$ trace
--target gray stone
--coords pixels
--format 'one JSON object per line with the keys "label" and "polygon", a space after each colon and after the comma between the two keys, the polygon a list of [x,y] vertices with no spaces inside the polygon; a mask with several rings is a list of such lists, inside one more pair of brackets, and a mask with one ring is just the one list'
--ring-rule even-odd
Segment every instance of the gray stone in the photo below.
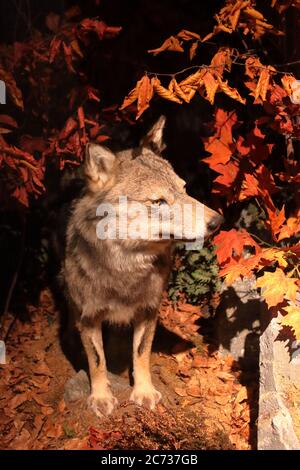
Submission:
{"label": "gray stone", "polygon": [[90,393],[90,386],[89,379],[87,374],[84,370],[80,370],[74,377],[72,377],[66,382],[65,387],[64,398],[65,402],[73,402],[78,400],[84,397],[87,397]]}
{"label": "gray stone", "polygon": [[[276,318],[265,317],[265,329],[260,338],[260,380],[259,403],[258,432],[258,449],[263,450],[300,450],[300,443],[296,434],[292,416],[288,408],[288,403],[286,399],[286,392],[291,390],[295,387],[300,387],[300,375],[299,346],[293,342],[291,335],[285,339],[281,336],[280,315]],[[295,351],[291,353],[291,343]]]}
{"label": "gray stone", "polygon": [[[65,385],[64,400],[69,403],[74,402],[82,398],[87,398],[90,393],[90,382],[87,373],[83,370],[81,370],[68,380]],[[129,388],[129,380],[126,379],[118,375],[113,374],[109,372],[108,376],[112,389],[116,393],[128,392]]]}
{"label": "gray stone", "polygon": [[260,324],[260,319],[266,309],[256,288],[255,287],[255,278],[246,278],[238,280],[230,286],[224,285],[221,294],[221,301],[216,313],[215,322],[216,339],[219,345],[219,350],[224,356],[229,355],[233,356],[240,363],[243,368],[252,370],[258,369],[259,353],[259,336],[261,331]]}

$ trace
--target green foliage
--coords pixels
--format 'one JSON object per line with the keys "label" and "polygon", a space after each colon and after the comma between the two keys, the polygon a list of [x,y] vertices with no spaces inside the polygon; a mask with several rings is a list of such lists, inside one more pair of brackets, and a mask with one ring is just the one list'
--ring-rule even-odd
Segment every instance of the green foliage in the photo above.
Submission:
{"label": "green foliage", "polygon": [[188,302],[192,304],[197,304],[206,297],[212,295],[220,290],[221,283],[218,274],[219,269],[213,247],[206,247],[199,250],[188,251],[184,250],[183,246],[179,245],[176,252],[180,262],[180,266],[178,269],[174,269],[171,276],[168,292],[171,300],[176,301],[180,293],[184,293]]}

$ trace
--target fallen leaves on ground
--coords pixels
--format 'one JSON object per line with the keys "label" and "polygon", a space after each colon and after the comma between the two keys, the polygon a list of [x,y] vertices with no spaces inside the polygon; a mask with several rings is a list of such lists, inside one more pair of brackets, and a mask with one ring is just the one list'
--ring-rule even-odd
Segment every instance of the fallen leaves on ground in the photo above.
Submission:
{"label": "fallen leaves on ground", "polygon": [[[209,345],[191,346],[190,340],[199,336],[197,321],[201,315],[199,307],[180,302],[176,309],[165,297],[160,314],[162,323],[179,337],[168,354],[160,352],[152,355],[154,382],[161,383],[164,399],[154,412],[134,406],[126,398],[109,419],[99,421],[87,407],[85,398],[73,404],[65,403],[63,397],[65,381],[75,373],[62,351],[59,342],[58,319],[50,293],[46,290],[42,292],[39,307],[29,307],[31,322],[15,321],[7,343],[7,365],[1,365],[0,392],[0,440],[2,449],[190,449],[249,449],[250,407],[254,406],[255,383],[251,382],[246,387],[240,383],[240,370],[232,358],[221,358],[218,353],[209,354]],[[128,382],[128,399],[131,388]]]}

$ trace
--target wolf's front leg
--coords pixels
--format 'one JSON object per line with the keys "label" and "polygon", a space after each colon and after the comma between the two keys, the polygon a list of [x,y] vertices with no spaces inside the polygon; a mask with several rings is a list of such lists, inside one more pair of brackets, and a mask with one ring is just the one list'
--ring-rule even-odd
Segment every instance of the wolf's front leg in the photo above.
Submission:
{"label": "wolf's front leg", "polygon": [[130,399],[139,405],[148,405],[152,410],[161,398],[160,392],[155,389],[152,383],[150,368],[150,360],[152,343],[156,326],[157,316],[153,313],[148,317],[135,322],[134,326],[133,349],[133,364],[134,386]]}
{"label": "wolf's front leg", "polygon": [[104,352],[102,334],[102,328],[101,323],[94,326],[85,327],[81,325],[80,328],[81,339],[85,349],[88,359],[91,383],[91,394],[88,400],[88,402],[92,409],[98,417],[110,414],[117,403],[117,399],[113,395],[110,388],[110,384],[107,375],[106,362]]}

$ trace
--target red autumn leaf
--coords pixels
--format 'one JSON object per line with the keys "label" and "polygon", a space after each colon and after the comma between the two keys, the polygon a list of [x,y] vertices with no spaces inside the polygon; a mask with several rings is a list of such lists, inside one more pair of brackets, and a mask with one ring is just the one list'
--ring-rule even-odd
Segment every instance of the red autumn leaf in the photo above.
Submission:
{"label": "red autumn leaf", "polygon": [[78,115],[79,125],[80,129],[84,129],[85,127],[85,120],[83,108],[80,106],[77,111]]}
{"label": "red autumn leaf", "polygon": [[300,229],[300,222],[299,217],[292,217],[288,218],[285,225],[280,228],[280,232],[278,236],[278,241],[280,241],[286,238],[289,238],[299,233]]}
{"label": "red autumn leaf", "polygon": [[209,157],[203,159],[213,170],[217,164],[225,164],[229,161],[232,154],[232,149],[231,147],[233,143],[232,130],[233,126],[237,124],[237,116],[235,112],[228,113],[222,109],[218,108],[216,113],[215,128],[216,131],[214,135],[204,140],[205,150],[213,154]]}
{"label": "red autumn leaf", "polygon": [[255,255],[248,258],[236,260],[233,257],[228,264],[221,268],[219,272],[220,276],[225,277],[226,283],[230,285],[240,277],[247,277],[251,275],[258,264],[262,255],[262,252],[260,252]]}
{"label": "red autumn leaf", "polygon": [[213,169],[218,173],[221,175],[214,179],[214,184],[218,183],[217,184],[228,187],[231,187],[235,180],[239,172],[239,168],[236,162],[232,162],[230,161],[225,165],[222,164],[214,165]]}
{"label": "red autumn leaf", "polygon": [[71,46],[63,42],[63,45],[64,55],[68,70],[73,73],[75,73],[75,71],[72,64],[72,50]]}
{"label": "red autumn leaf", "polygon": [[264,165],[260,165],[254,172],[253,174],[247,173],[245,174],[245,178],[242,184],[242,188],[239,195],[239,200],[243,200],[249,197],[259,197],[263,198],[265,203],[266,203],[267,207],[274,207],[274,206],[271,200],[270,195],[277,189],[272,175],[269,171]]}
{"label": "red autumn leaf", "polygon": [[71,133],[77,128],[78,124],[76,120],[74,118],[70,117],[67,121],[64,128],[62,130],[59,135],[59,140],[63,140],[68,138]]}
{"label": "red autumn leaf", "polygon": [[267,207],[268,216],[269,216],[270,223],[272,234],[274,239],[277,240],[277,235],[280,231],[282,226],[286,220],[284,206],[283,206],[281,210],[278,213],[274,207],[274,209]]}
{"label": "red autumn leaf", "polygon": [[219,264],[222,264],[229,261],[228,260],[233,257],[237,258],[236,257],[240,258],[243,252],[245,246],[254,247],[257,254],[261,250],[259,246],[248,233],[247,231],[243,229],[239,231],[235,229],[231,229],[230,231],[222,231],[214,237],[213,242],[217,247],[216,249],[216,253]]}
{"label": "red autumn leaf", "polygon": [[0,117],[0,125],[4,124],[6,126],[10,127],[17,128],[18,126],[17,122],[10,116],[5,114],[1,114]]}
{"label": "red autumn leaf", "polygon": [[62,42],[61,39],[54,37],[52,41],[51,40],[49,55],[49,62],[52,63],[55,59],[58,53]]}
{"label": "red autumn leaf", "polygon": [[205,145],[205,150],[211,153],[212,155],[201,160],[205,162],[213,169],[220,164],[226,164],[230,159],[232,155],[232,151],[228,147],[228,146],[218,139],[214,138],[210,138],[212,142],[207,142]]}

